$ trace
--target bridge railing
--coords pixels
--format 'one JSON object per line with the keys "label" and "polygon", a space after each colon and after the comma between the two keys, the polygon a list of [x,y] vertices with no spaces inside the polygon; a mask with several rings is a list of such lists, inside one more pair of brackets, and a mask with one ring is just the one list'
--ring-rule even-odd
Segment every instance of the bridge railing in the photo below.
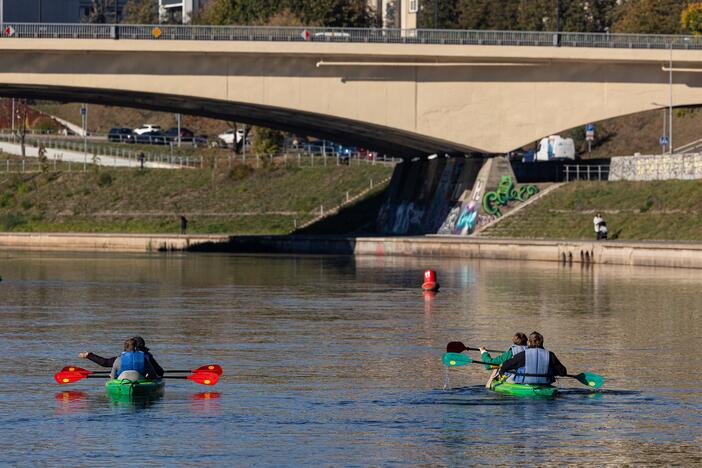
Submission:
{"label": "bridge railing", "polygon": [[702,49],[702,36],[625,34],[555,32],[462,30],[392,29],[386,29],[250,26],[180,25],[66,24],[0,23],[0,38],[113,39],[158,40],[252,41],[323,42],[382,43],[535,46],[542,46],[650,49]]}

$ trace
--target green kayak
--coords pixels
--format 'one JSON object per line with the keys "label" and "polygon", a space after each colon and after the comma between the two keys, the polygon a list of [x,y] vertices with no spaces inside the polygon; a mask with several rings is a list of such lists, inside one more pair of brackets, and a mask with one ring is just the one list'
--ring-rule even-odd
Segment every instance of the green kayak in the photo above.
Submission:
{"label": "green kayak", "polygon": [[162,379],[152,380],[143,380],[135,381],[127,380],[111,379],[105,384],[107,393],[111,396],[131,397],[150,396],[160,395],[163,391],[165,384]]}
{"label": "green kayak", "polygon": [[496,392],[510,395],[519,396],[553,397],[558,392],[558,388],[552,385],[540,384],[519,384],[509,383],[495,379],[490,385],[490,389]]}

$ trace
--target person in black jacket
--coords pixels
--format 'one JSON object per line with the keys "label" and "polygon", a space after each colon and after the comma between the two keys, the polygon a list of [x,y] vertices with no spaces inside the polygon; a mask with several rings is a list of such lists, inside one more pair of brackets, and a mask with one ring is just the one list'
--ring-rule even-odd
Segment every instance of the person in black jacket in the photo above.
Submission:
{"label": "person in black jacket", "polygon": [[[158,364],[153,356],[149,351],[149,347],[146,347],[144,339],[139,336],[135,336],[134,339],[136,343],[136,350],[144,352],[144,353],[159,377],[163,376],[164,372],[163,368]],[[109,358],[105,358],[90,352],[79,352],[79,357],[90,360],[100,366],[111,368],[118,356],[116,356]]]}

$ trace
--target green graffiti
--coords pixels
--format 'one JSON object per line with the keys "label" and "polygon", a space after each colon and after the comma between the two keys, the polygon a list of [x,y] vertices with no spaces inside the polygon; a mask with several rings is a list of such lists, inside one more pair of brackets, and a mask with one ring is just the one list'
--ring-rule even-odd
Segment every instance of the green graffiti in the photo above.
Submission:
{"label": "green graffiti", "polygon": [[485,194],[483,198],[482,206],[485,213],[499,217],[503,214],[498,207],[505,206],[510,201],[525,201],[531,197],[539,191],[535,185],[528,185],[516,188],[510,176],[502,176],[501,180],[496,190]]}

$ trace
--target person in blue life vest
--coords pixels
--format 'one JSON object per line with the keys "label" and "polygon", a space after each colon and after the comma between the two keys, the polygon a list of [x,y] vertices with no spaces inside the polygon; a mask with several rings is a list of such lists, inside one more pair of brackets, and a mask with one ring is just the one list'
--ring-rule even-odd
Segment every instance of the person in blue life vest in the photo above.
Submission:
{"label": "person in blue life vest", "polygon": [[490,355],[484,347],[479,348],[481,355],[481,360],[490,365],[486,365],[487,369],[495,368],[491,375],[486,384],[486,388],[490,388],[491,383],[497,376],[499,372],[499,366],[513,357],[527,349],[528,337],[522,332],[516,332],[512,339],[513,343],[507,351],[493,358]]}
{"label": "person in blue life vest", "polygon": [[506,381],[511,383],[534,384],[550,384],[554,382],[556,376],[564,376],[568,373],[566,367],[562,365],[554,353],[549,351],[543,347],[544,338],[541,334],[534,331],[529,336],[527,349],[519,353],[510,359],[504,362],[500,368],[499,375],[510,374]]}
{"label": "person in blue life vest", "polygon": [[137,342],[133,337],[124,341],[124,350],[114,361],[110,374],[111,379],[131,380],[136,381],[144,378],[151,379],[159,377],[154,368],[144,352],[137,349]]}
{"label": "person in blue life vest", "polygon": [[[163,368],[159,364],[154,357],[145,343],[145,340],[139,336],[134,336],[133,338],[136,342],[136,349],[143,352],[146,356],[146,357],[150,362],[159,377],[163,376],[164,372]],[[91,352],[79,352],[79,357],[90,360],[102,367],[107,367],[111,368],[118,356],[107,358],[102,357]]]}

